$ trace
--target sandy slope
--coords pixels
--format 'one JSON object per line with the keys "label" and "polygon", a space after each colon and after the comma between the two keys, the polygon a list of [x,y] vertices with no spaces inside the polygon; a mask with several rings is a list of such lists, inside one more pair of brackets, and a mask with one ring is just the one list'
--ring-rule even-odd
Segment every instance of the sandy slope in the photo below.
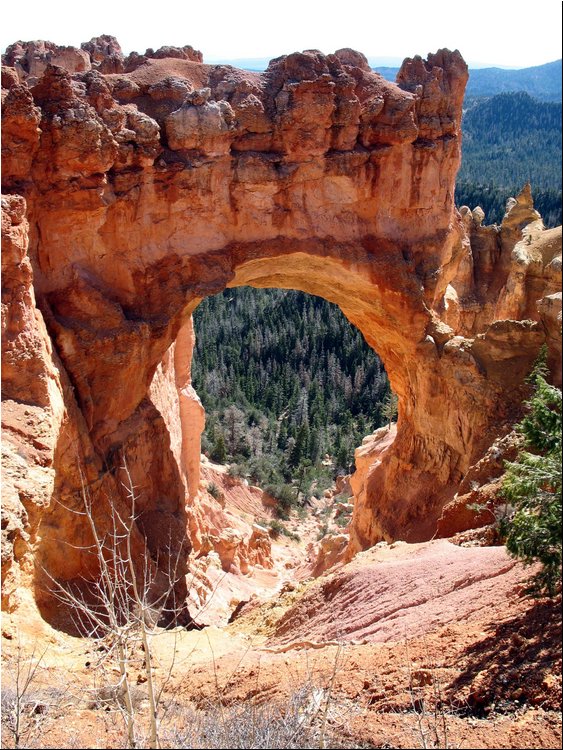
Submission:
{"label": "sandy slope", "polygon": [[[187,706],[231,705],[245,699],[258,706],[284,704],[304,683],[325,701],[330,696],[328,717],[331,729],[347,736],[352,747],[418,747],[421,741],[421,705],[431,711],[423,718],[430,733],[438,718],[447,731],[449,747],[558,747],[561,734],[561,623],[560,602],[535,603],[522,595],[521,582],[527,571],[508,557],[503,548],[463,548],[441,540],[417,545],[400,544],[366,551],[335,573],[301,584],[288,584],[268,602],[248,605],[237,620],[227,627],[163,632],[153,639],[157,682],[171,676],[165,695],[176,703],[175,721]],[[94,645],[57,634],[49,643],[45,633],[40,641],[50,648],[38,676],[38,686],[69,684],[73,698],[59,717],[47,716],[42,731],[42,746],[68,746],[69,738],[77,735],[93,747],[115,747],[121,726],[115,716],[111,723],[102,709],[86,709],[80,701],[96,684]],[[13,636],[3,640],[8,677],[17,642]],[[27,630],[27,644],[32,644],[33,632]],[[9,636],[9,618],[5,618],[4,629]],[[144,690],[140,671],[139,690]],[[441,708],[434,714],[437,699]]]}

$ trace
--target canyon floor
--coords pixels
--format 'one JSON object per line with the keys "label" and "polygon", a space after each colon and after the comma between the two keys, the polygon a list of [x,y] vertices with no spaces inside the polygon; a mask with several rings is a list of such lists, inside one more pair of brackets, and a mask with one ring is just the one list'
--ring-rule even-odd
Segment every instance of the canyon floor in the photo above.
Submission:
{"label": "canyon floor", "polygon": [[[320,526],[325,523],[333,499],[324,497],[305,519],[292,518],[285,525],[301,536],[300,542],[281,535],[273,543],[274,569],[251,571],[237,586],[230,572],[217,583],[216,624],[197,629],[157,630],[152,639],[155,681],[162,687],[160,737],[162,747],[338,747],[367,748],[457,747],[474,748],[553,748],[561,746],[561,599],[534,601],[523,593],[528,572],[499,546],[480,546],[483,534],[467,533],[450,540],[441,539],[419,544],[381,544],[315,578],[310,575]],[[109,748],[127,746],[122,717],[106,690],[115,677],[115,664],[99,664],[104,648],[94,641],[71,637],[39,620],[30,601],[23,600],[18,616],[2,616],[3,692],[3,747],[15,746],[9,723],[18,670],[21,682],[37,664],[21,703],[21,747],[76,747]],[[142,730],[149,710],[140,650],[138,667],[132,667],[137,719]],[[249,517],[248,492],[231,493],[230,511]],[[228,623],[223,605],[230,595],[246,595]]]}

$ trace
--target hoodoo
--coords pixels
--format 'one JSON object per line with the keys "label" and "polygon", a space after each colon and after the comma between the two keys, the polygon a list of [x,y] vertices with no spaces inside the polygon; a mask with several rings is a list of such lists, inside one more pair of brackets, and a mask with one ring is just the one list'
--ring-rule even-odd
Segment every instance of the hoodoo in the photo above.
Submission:
{"label": "hoodoo", "polygon": [[405,61],[394,85],[370,70],[364,55],[346,48],[328,56],[312,50],[276,58],[262,74],[202,63],[201,54],[187,46],[125,57],[112,37],[99,37],[78,50],[37,42],[11,45],[2,70],[2,328],[4,607],[16,607],[18,582],[33,585],[46,617],[50,615],[39,570],[67,580],[89,572],[81,517],[69,510],[78,507],[85,486],[102,525],[107,502],[126,503],[121,474],[124,459],[139,497],[136,543],[155,554],[167,539],[179,546],[186,526],[194,539],[205,522],[198,505],[200,436],[204,414],[189,379],[192,336],[189,318],[200,301],[229,285],[299,289],[335,302],[381,357],[400,403],[396,439],[376,433],[360,449],[349,555],[382,539],[428,540],[436,533],[439,517],[473,467],[516,419],[528,371],[545,341],[553,364],[561,355],[561,230],[545,230],[527,188],[509,205],[502,226],[483,227],[480,212],[454,206],[454,184],[461,156],[461,107],[468,73],[460,53],[446,50]]}

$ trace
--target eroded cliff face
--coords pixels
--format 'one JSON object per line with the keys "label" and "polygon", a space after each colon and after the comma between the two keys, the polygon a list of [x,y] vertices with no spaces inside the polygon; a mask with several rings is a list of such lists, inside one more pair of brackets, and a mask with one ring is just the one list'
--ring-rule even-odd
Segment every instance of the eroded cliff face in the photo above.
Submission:
{"label": "eroded cliff face", "polygon": [[[548,341],[554,363],[560,343],[561,231],[544,231],[526,190],[514,201],[501,227],[483,227],[478,212],[456,211],[453,199],[461,146],[460,115],[468,68],[457,51],[404,61],[395,86],[371,71],[362,54],[346,49],[327,56],[313,50],[277,58],[262,75],[204,63],[192,48],[166,48],[126,63],[110,37],[92,40],[75,53],[19,43],[9,50],[2,76],[3,232],[19,254],[3,277],[7,327],[15,333],[3,339],[5,396],[19,408],[41,408],[53,437],[45,458],[27,460],[28,474],[39,464],[51,473],[44,500],[31,496],[34,520],[32,552],[53,575],[73,578],[85,565],[57,558],[59,540],[80,537],[79,524],[56,500],[81,497],[83,474],[92,497],[126,503],[121,480],[124,459],[138,491],[143,518],[138,525],[140,539],[154,552],[172,534],[178,545],[187,526],[194,541],[201,537],[199,439],[204,416],[189,379],[191,343],[190,315],[202,298],[229,286],[284,287],[319,295],[337,304],[380,355],[401,402],[396,437],[366,453],[354,485],[356,497],[349,555],[384,538],[417,541],[432,537],[444,504],[453,498],[462,479],[516,415],[524,391],[523,382],[542,343]],[[57,372],[48,400],[10,363],[15,349],[31,361],[42,346],[38,367]],[[16,325],[27,334],[17,339],[15,317],[22,306],[17,295],[25,295],[26,318]],[[16,294],[11,285],[18,274],[26,277]],[[32,431],[24,427],[22,440],[33,445]],[[67,443],[82,449],[70,457]],[[18,416],[13,431],[23,430]]]}

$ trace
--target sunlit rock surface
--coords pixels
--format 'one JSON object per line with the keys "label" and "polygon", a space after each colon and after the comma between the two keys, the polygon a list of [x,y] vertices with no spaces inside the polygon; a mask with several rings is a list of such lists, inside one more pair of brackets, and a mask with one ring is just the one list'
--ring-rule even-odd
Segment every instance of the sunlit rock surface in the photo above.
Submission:
{"label": "sunlit rock surface", "polygon": [[[76,545],[87,539],[80,516],[71,512],[87,490],[102,524],[106,502],[126,505],[128,476],[138,497],[138,544],[152,551],[185,549],[203,532],[198,444],[204,416],[188,375],[191,350],[190,315],[202,298],[232,285],[299,289],[334,301],[380,355],[400,401],[398,427],[360,449],[348,556],[383,539],[425,540],[433,537],[444,505],[453,499],[464,477],[515,419],[525,390],[524,380],[543,342],[548,342],[551,363],[560,359],[561,229],[544,230],[527,187],[509,205],[501,227],[483,227],[480,212],[454,208],[454,184],[461,153],[460,119],[468,67],[456,50],[404,61],[396,86],[370,70],[361,54],[348,49],[326,56],[315,50],[279,57],[261,74],[206,64],[192,47],[164,48],[124,59],[116,39],[100,36],[76,50],[44,42],[18,43],[8,49],[2,74],[2,232],[9,251],[2,263],[4,443],[8,452],[17,434],[17,458],[10,454],[2,477],[9,502],[3,569],[13,592],[17,563],[27,559],[28,577],[42,599],[41,570],[69,579],[90,572]],[[230,541],[223,534],[218,557],[227,561]]]}

